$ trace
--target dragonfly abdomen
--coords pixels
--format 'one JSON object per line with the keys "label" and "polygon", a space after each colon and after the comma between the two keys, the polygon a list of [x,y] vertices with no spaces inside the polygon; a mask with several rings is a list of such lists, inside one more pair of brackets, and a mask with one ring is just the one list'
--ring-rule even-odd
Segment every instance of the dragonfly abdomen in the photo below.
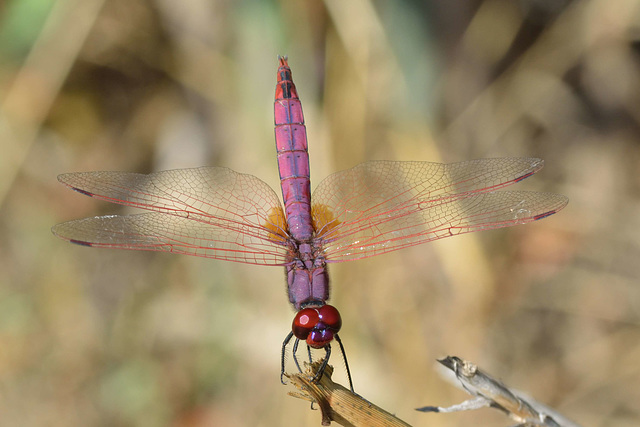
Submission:
{"label": "dragonfly abdomen", "polygon": [[288,65],[285,58],[281,58],[278,73],[274,106],[275,134],[278,164],[283,198],[289,231],[292,237],[299,242],[309,241],[313,234],[313,229],[311,217],[311,202],[309,162],[307,143],[306,130],[302,108]]}

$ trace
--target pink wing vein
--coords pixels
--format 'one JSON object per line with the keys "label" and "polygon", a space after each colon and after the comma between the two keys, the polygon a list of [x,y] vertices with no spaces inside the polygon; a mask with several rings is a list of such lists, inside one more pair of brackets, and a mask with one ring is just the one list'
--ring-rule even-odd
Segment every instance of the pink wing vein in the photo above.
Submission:
{"label": "pink wing vein", "polygon": [[[317,231],[329,263],[368,257],[446,237],[474,231],[492,229],[527,223],[551,215],[564,207],[568,200],[565,196],[548,193],[517,191],[495,191],[530,176],[542,168],[543,160],[530,158],[499,158],[476,160],[450,164],[422,162],[372,161],[331,175],[321,182],[313,193],[314,221],[325,226]],[[322,215],[328,211],[333,214],[332,222]]]}
{"label": "pink wing vein", "polygon": [[64,239],[87,246],[162,251],[262,265],[286,265],[287,233],[283,228],[281,204],[275,192],[265,183],[255,176],[242,174],[220,166],[157,172],[148,175],[122,172],[89,172],[65,174],[58,176],[61,182],[79,192],[103,200],[153,211],[149,213],[121,216],[117,215],[89,218],[66,222],[55,226],[53,232]]}

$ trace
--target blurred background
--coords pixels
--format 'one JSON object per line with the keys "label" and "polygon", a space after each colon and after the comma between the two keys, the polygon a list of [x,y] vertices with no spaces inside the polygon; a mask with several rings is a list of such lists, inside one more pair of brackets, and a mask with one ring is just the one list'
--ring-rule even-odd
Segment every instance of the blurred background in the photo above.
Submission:
{"label": "blurred background", "polygon": [[[152,171],[197,166],[224,166],[260,177],[279,191],[273,136],[273,102],[278,54],[287,54],[304,108],[310,145],[312,188],[326,175],[371,159],[452,162],[485,157],[520,156],[544,158],[547,167],[517,188],[562,193],[571,198],[568,207],[555,216],[524,226],[456,237],[362,261],[332,265],[332,303],[342,311],[344,340],[357,393],[416,426],[508,425],[503,416],[492,410],[451,414],[418,414],[416,406],[457,404],[469,396],[441,378],[434,359],[450,354],[471,360],[496,377],[588,426],[638,426],[640,415],[640,0],[476,0],[386,1],[218,0],[5,0],[0,7],[0,426],[245,426],[320,425],[320,415],[278,382],[280,349],[294,314],[286,298],[283,269],[235,264],[177,255],[84,248],[56,239],[49,230],[54,223],[88,216],[123,213],[130,210],[76,194],[56,182],[59,173],[90,170]],[[345,385],[344,366],[336,352],[334,378]]]}

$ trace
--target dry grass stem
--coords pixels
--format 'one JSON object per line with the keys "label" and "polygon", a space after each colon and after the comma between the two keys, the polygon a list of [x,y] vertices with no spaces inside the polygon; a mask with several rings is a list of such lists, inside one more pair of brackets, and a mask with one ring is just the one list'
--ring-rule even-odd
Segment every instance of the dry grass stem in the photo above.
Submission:
{"label": "dry grass stem", "polygon": [[285,374],[301,393],[288,393],[292,396],[310,401],[318,405],[322,413],[322,425],[329,426],[332,420],[343,426],[396,427],[410,425],[339,384],[332,382],[331,377],[334,368],[327,366],[322,378],[316,383],[311,380],[322,363],[322,359],[311,364],[305,363],[307,369],[306,373],[292,374]]}
{"label": "dry grass stem", "polygon": [[426,406],[417,410],[425,412],[454,412],[491,407],[501,410],[520,425],[536,427],[579,427],[578,425],[566,419],[554,410],[517,391],[511,389],[482,371],[474,364],[454,356],[450,356],[437,361],[453,372],[464,390],[473,395],[474,399],[468,400],[459,404],[448,407],[442,407]]}

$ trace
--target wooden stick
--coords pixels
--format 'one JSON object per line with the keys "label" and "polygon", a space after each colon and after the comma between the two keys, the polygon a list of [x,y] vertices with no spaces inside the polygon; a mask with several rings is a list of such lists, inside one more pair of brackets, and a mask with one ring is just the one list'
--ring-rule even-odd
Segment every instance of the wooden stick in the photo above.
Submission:
{"label": "wooden stick", "polygon": [[511,389],[502,383],[481,370],[474,364],[455,356],[450,356],[437,361],[453,372],[458,380],[461,388],[471,394],[474,398],[453,406],[447,407],[426,406],[416,410],[424,412],[438,412],[442,413],[475,410],[486,407],[498,408],[522,426],[543,427],[579,427],[578,425],[564,417],[556,411],[515,390]]}
{"label": "wooden stick", "polygon": [[322,359],[311,364],[305,363],[306,372],[297,374],[284,374],[301,393],[289,392],[291,396],[310,401],[318,405],[322,414],[322,426],[329,426],[332,420],[345,427],[353,426],[388,427],[410,427],[408,424],[393,415],[369,402],[341,385],[335,383],[330,379],[334,369],[328,364],[321,379],[316,383],[311,380],[322,363]]}

